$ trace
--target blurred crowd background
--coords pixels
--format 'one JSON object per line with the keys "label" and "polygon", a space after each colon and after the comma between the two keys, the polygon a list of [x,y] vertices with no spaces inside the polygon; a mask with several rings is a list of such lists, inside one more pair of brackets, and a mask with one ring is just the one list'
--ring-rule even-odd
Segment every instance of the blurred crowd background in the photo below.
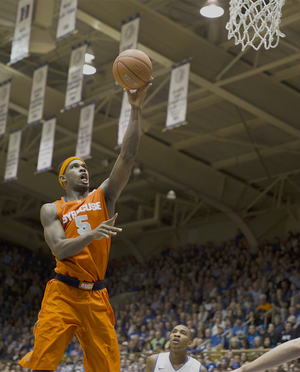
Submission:
{"label": "blurred crowd background", "polygon": [[[137,262],[134,257],[127,257],[109,262],[106,278],[106,284],[115,314],[116,330],[120,348],[122,372],[145,372],[147,356],[169,350],[169,332],[178,324],[184,324],[192,331],[193,340],[188,353],[206,366],[208,372],[231,371],[254,359],[275,346],[300,336],[300,278],[299,265],[300,234],[291,232],[285,237],[274,237],[274,241],[263,241],[256,253],[252,253],[243,234],[239,230],[234,238],[216,247],[213,242],[183,247],[177,250],[167,247],[144,263]],[[55,260],[41,252],[33,252],[21,247],[13,246],[6,242],[1,242],[0,262],[3,269],[0,273],[0,325],[0,372],[19,372],[30,371],[18,365],[19,359],[32,349],[34,344],[33,327],[37,319],[46,283],[54,277]],[[57,372],[84,372],[83,352],[75,336],[66,350]],[[300,371],[298,360],[271,371]]]}

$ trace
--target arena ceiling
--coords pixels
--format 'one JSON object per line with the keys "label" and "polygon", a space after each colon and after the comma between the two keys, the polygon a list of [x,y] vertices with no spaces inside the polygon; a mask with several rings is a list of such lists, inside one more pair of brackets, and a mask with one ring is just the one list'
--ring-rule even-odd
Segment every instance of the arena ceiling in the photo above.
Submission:
{"label": "arena ceiling", "polygon": [[[83,98],[85,102],[95,100],[96,107],[91,158],[88,163],[94,188],[108,177],[117,156],[117,126],[123,91],[115,89],[112,73],[112,64],[118,53],[121,23],[140,12],[139,49],[147,53],[153,62],[155,80],[144,105],[142,119],[143,134],[133,174],[117,205],[119,214],[118,225],[124,226],[123,239],[149,231],[188,225],[194,226],[219,213],[233,220],[255,245],[256,238],[249,228],[247,221],[259,214],[278,209],[290,214],[300,201],[300,0],[286,0],[280,29],[285,35],[276,48],[267,51],[262,48],[257,52],[250,47],[243,52],[232,40],[228,41],[225,26],[229,18],[229,1],[221,1],[226,13],[219,19],[203,18],[198,12],[204,1],[186,0],[123,0],[113,1],[79,0],[75,35],[54,44],[59,7],[59,0],[35,0],[35,7],[47,7],[45,3],[54,3],[51,25],[45,26],[43,17],[34,15],[30,56],[8,67],[14,28],[17,0],[1,0],[0,5],[0,82],[12,78],[12,87],[7,132],[22,127],[22,143],[18,177],[16,181],[1,184],[0,205],[1,215],[0,236],[35,249],[44,246],[43,235],[39,219],[39,210],[42,204],[60,198],[62,190],[57,181],[56,168],[62,160],[74,154],[77,136],[79,108],[62,113],[71,48],[88,39],[96,57],[94,63],[98,73],[84,78]],[[41,128],[37,126],[26,128],[26,123],[33,70],[48,60],[49,66],[44,113],[45,118],[57,114],[57,124],[52,171],[35,175]],[[187,58],[191,58],[191,69],[187,115],[187,125],[164,133],[170,73],[173,64]],[[8,133],[0,142],[0,175],[3,180],[8,142]],[[171,188],[177,193],[177,200],[167,200],[166,195]]]}

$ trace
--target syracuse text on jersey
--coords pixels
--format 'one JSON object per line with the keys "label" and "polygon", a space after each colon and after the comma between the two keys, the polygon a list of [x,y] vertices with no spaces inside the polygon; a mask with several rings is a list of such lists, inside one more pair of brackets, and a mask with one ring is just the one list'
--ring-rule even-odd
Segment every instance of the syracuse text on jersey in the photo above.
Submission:
{"label": "syracuse text on jersey", "polygon": [[62,218],[63,220],[63,224],[64,224],[73,219],[81,212],[94,210],[102,210],[100,202],[97,202],[93,203],[89,203],[81,205],[76,211],[71,211],[68,213],[64,214]]}

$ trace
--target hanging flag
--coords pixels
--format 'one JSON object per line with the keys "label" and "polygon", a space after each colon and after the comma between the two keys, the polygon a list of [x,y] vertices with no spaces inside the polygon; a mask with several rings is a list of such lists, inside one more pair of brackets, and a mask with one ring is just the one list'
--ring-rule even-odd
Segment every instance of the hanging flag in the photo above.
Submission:
{"label": "hanging flag", "polygon": [[85,55],[87,48],[86,42],[84,45],[80,46],[72,51],[70,61],[68,76],[67,88],[65,102],[65,111],[74,107],[78,106],[81,101],[83,80],[83,67],[85,59]]}
{"label": "hanging flag", "polygon": [[74,32],[76,24],[76,16],[77,12],[78,0],[61,0],[59,14],[58,24],[56,37],[56,41],[57,41],[61,38],[65,37],[65,36]]}
{"label": "hanging flag", "polygon": [[11,79],[7,81],[0,84],[0,137],[4,136],[6,132],[7,118],[9,107],[9,103],[11,87]]}
{"label": "hanging flag", "polygon": [[18,130],[10,133],[8,146],[7,157],[5,172],[4,178],[4,182],[12,181],[13,180],[17,178],[19,159],[20,147],[21,143],[22,129]]}
{"label": "hanging flag", "polygon": [[81,108],[77,143],[75,156],[83,159],[87,159],[91,153],[91,147],[93,127],[95,107],[95,102],[87,105]]}
{"label": "hanging flag", "polygon": [[48,68],[48,64],[47,64],[35,70],[33,76],[31,92],[29,108],[27,122],[27,126],[41,121],[43,117],[43,113],[45,93],[46,84],[47,80]]}
{"label": "hanging flag", "polygon": [[56,115],[43,123],[40,145],[39,150],[37,168],[37,173],[41,173],[50,169],[52,165],[53,152],[54,144],[55,133],[56,121]]}
{"label": "hanging flag", "polygon": [[119,53],[129,49],[137,49],[138,43],[138,37],[140,22],[140,17],[138,14],[135,19],[131,19],[127,22],[122,24],[121,29],[121,33],[119,49]]}
{"label": "hanging flag", "polygon": [[128,96],[126,92],[124,90],[123,95],[123,97],[122,102],[120,115],[118,125],[118,148],[121,148],[124,136],[125,133],[130,119],[131,111],[131,106],[128,100]]}
{"label": "hanging flag", "polygon": [[189,74],[190,68],[190,62],[186,62],[186,63],[176,66],[172,69],[169,90],[168,104],[166,126],[166,130],[174,128],[175,126],[179,126],[185,124],[186,116],[188,93]]}
{"label": "hanging flag", "polygon": [[26,57],[29,53],[29,49],[31,30],[31,26],[33,10],[33,6],[34,0],[19,0],[15,24],[14,37],[13,37],[11,53],[10,58],[10,65]]}

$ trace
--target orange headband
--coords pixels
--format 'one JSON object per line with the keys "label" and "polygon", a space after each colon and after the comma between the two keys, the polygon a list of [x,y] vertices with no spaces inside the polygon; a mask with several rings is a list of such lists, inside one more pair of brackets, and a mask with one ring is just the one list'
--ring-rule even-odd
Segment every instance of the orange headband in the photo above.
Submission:
{"label": "orange headband", "polygon": [[59,175],[59,181],[62,187],[65,188],[60,178],[60,176],[64,174],[65,170],[69,163],[76,159],[80,160],[85,164],[86,164],[84,160],[78,157],[70,157],[66,159],[63,163],[60,170]]}

